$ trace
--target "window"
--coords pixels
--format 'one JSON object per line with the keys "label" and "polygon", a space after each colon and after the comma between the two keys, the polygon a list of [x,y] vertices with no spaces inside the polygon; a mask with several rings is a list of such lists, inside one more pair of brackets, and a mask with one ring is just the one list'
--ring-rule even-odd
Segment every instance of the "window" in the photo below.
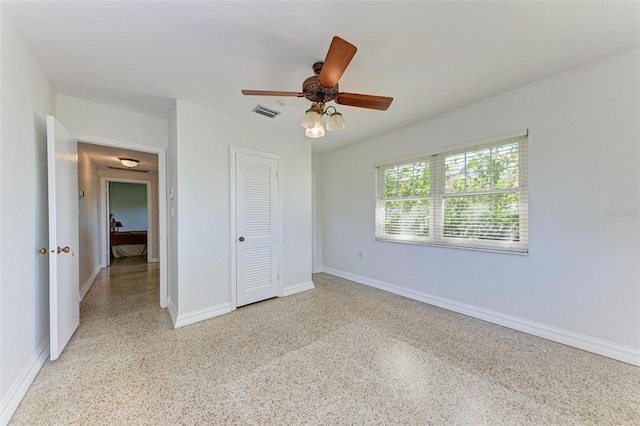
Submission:
{"label": "window", "polygon": [[381,240],[516,252],[528,252],[527,138],[526,130],[502,137],[492,142],[463,149],[426,156],[376,167],[376,239]]}

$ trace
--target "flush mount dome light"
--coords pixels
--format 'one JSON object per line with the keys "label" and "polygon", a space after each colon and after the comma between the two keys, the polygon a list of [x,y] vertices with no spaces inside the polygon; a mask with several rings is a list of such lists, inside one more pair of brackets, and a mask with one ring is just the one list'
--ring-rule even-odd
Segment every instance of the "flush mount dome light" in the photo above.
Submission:
{"label": "flush mount dome light", "polygon": [[120,162],[126,167],[131,168],[135,167],[139,164],[139,160],[132,159],[128,158],[119,158]]}

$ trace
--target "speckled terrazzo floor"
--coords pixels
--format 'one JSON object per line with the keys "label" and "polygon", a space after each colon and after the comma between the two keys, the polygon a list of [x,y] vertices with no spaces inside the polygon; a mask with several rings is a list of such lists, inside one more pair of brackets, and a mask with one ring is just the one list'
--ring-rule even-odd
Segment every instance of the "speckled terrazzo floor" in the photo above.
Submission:
{"label": "speckled terrazzo floor", "polygon": [[232,313],[174,331],[168,313],[158,307],[158,267],[129,260],[102,272],[81,304],[81,325],[58,361],[46,362],[10,423],[14,425],[176,425],[264,424],[283,425],[309,424],[338,425],[452,424],[461,425],[571,424],[640,425],[640,372],[639,368],[323,274],[314,276],[315,290],[244,307]]}

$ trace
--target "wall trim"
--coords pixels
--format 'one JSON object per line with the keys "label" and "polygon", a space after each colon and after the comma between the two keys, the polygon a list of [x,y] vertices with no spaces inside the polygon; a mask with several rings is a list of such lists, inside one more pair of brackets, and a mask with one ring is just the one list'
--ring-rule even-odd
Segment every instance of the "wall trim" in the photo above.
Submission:
{"label": "wall trim", "polygon": [[178,314],[174,323],[174,327],[177,328],[192,324],[218,316],[231,312],[233,310],[230,302],[226,302],[221,304],[220,304],[197,310],[182,314]]}
{"label": "wall trim", "polygon": [[536,322],[510,315],[422,292],[324,266],[325,273],[392,293],[435,306],[465,315],[553,341],[634,365],[640,366],[640,349],[628,346]]}
{"label": "wall trim", "polygon": [[316,266],[313,272],[314,274],[319,273],[325,272],[324,271],[324,266],[320,265]]}
{"label": "wall trim", "polygon": [[295,285],[284,288],[283,292],[283,296],[288,296],[309,290],[315,289],[314,283],[312,281],[308,281],[310,282],[295,284]]}
{"label": "wall trim", "polygon": [[82,301],[90,289],[96,278],[102,268],[103,267],[99,264],[90,276],[84,283],[81,287],[80,290],[79,300]]}
{"label": "wall trim", "polygon": [[159,258],[157,257],[153,257],[155,258],[151,258],[148,262],[149,263],[159,263]]}
{"label": "wall trim", "polygon": [[167,308],[173,324],[175,329],[176,327],[177,313],[177,309],[172,299],[170,297],[167,301]]}
{"label": "wall trim", "polygon": [[42,366],[48,358],[50,349],[49,344],[49,336],[47,336],[30,359],[18,377],[9,389],[5,396],[0,403],[0,425],[6,425],[15,412]]}

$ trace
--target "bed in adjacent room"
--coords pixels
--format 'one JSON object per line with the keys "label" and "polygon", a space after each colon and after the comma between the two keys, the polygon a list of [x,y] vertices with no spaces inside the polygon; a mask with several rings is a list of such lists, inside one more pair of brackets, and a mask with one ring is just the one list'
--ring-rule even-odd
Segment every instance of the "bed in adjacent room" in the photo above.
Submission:
{"label": "bed in adjacent room", "polygon": [[127,231],[121,232],[113,231],[111,234],[111,245],[113,256],[116,258],[124,257],[143,256],[147,254],[147,231]]}

